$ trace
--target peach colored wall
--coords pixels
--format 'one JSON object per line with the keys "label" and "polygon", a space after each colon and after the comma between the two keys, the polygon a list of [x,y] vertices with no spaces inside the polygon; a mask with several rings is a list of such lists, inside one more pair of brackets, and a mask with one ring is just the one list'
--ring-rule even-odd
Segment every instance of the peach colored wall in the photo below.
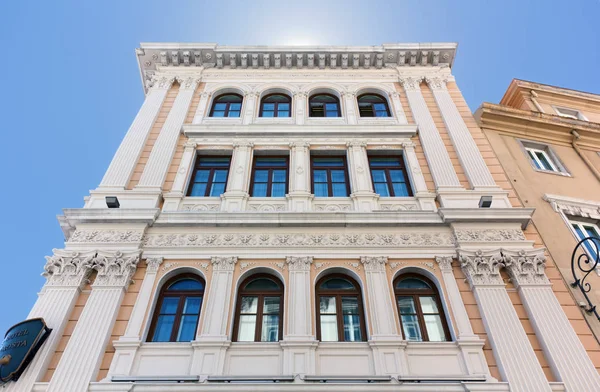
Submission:
{"label": "peach colored wall", "polygon": [[600,123],[600,102],[593,102],[586,100],[574,98],[575,97],[550,93],[545,91],[536,90],[538,96],[537,101],[542,107],[545,113],[550,114],[557,114],[552,105],[579,110],[590,122]]}

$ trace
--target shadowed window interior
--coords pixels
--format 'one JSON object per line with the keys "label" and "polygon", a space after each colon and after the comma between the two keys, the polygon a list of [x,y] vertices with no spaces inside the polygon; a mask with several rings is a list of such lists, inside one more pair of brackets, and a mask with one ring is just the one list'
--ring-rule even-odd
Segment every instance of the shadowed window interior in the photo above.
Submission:
{"label": "shadowed window interior", "polygon": [[341,117],[340,106],[338,98],[330,94],[318,94],[310,97],[309,102],[309,117]]}
{"label": "shadowed window interior", "polygon": [[288,157],[259,156],[254,158],[251,186],[251,197],[284,197],[288,190]]}
{"label": "shadowed window interior", "polygon": [[148,337],[148,342],[188,342],[195,339],[203,298],[205,285],[203,280],[198,276],[191,274],[183,274],[170,279],[163,287],[159,295],[159,297]]}
{"label": "shadowed window interior", "polygon": [[260,112],[259,117],[290,117],[291,105],[291,99],[289,96],[282,94],[271,94],[264,97],[261,102]]}
{"label": "shadowed window interior", "polygon": [[391,117],[391,115],[387,101],[385,98],[377,94],[363,94],[358,97],[358,102],[360,117]]}
{"label": "shadowed window interior", "polygon": [[348,197],[350,193],[349,183],[346,160],[344,156],[311,156],[312,180],[312,193],[317,197]]}
{"label": "shadowed window interior", "polygon": [[448,328],[441,304],[439,294],[436,287],[429,279],[417,274],[402,274],[394,282],[394,288],[400,321],[405,340],[416,341],[448,341],[450,336]]}
{"label": "shadowed window interior", "polygon": [[188,196],[213,197],[218,197],[225,192],[229,171],[231,158],[227,156],[201,156],[196,159],[196,164],[188,191]]}
{"label": "shadowed window interior", "polygon": [[282,339],[283,305],[283,286],[279,279],[267,274],[258,274],[250,277],[241,284],[238,296],[236,315],[234,324],[233,341],[242,342],[276,342]]}
{"label": "shadowed window interior", "polygon": [[599,227],[595,224],[592,223],[580,222],[572,220],[570,222],[575,233],[578,241],[580,241],[591,236],[592,240],[589,240],[584,243],[585,248],[593,260],[597,259],[599,255],[598,251],[600,250],[600,231]]}
{"label": "shadowed window interior", "polygon": [[369,156],[369,163],[374,191],[383,197],[407,197],[412,196],[412,192],[407,173],[402,156]]}
{"label": "shadowed window interior", "polygon": [[210,117],[240,117],[241,109],[243,98],[241,95],[235,94],[224,94],[215,98],[211,109]]}
{"label": "shadowed window interior", "polygon": [[366,341],[366,335],[361,293],[360,288],[355,280],[343,274],[333,274],[324,277],[317,282],[316,290],[317,324],[317,339],[326,342],[333,342],[337,341],[349,342]]}

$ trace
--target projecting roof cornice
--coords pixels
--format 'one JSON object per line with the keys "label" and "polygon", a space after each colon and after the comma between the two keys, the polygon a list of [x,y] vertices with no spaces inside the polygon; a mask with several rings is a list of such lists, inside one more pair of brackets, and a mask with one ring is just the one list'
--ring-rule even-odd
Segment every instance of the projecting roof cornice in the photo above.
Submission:
{"label": "projecting roof cornice", "polygon": [[141,76],[143,81],[156,71],[165,67],[196,67],[226,69],[370,69],[380,69],[386,67],[443,66],[452,67],[457,45],[456,43],[423,43],[385,44],[378,46],[221,46],[211,43],[142,43],[136,51]]}

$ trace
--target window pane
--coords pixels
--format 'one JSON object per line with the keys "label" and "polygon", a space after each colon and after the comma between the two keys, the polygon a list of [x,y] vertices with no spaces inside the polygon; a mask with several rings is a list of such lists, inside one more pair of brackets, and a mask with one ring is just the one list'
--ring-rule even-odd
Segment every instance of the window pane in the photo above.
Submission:
{"label": "window pane", "polygon": [[371,167],[396,167],[400,166],[400,163],[398,158],[392,157],[378,157],[374,156],[376,157],[369,157],[369,162]]}
{"label": "window pane", "polygon": [[544,170],[553,170],[552,166],[546,158],[546,156],[544,153],[540,152],[536,152],[536,156],[537,156],[539,160],[542,164]]}
{"label": "window pane", "polygon": [[376,111],[386,111],[386,105],[383,103],[375,103],[374,102],[373,107]]}
{"label": "window pane", "polygon": [[345,183],[346,178],[345,175],[345,171],[341,170],[331,170],[331,174],[332,182],[338,182]]}
{"label": "window pane", "polygon": [[215,182],[225,182],[227,178],[228,172],[228,170],[224,169],[219,169],[214,171],[213,180]]}
{"label": "window pane", "polygon": [[395,197],[409,196],[408,188],[406,184],[404,183],[393,183],[393,185]]}
{"label": "window pane", "polygon": [[266,278],[259,278],[250,282],[245,286],[245,290],[259,290],[263,291],[267,290],[272,291],[277,291],[280,289],[278,284],[274,281],[270,279]]}
{"label": "window pane", "polygon": [[212,117],[223,117],[225,116],[225,112],[223,111],[219,111],[215,110],[213,113]]}
{"label": "window pane", "polygon": [[438,307],[434,297],[428,296],[424,297],[419,297],[420,305],[421,303],[421,308],[423,313],[439,313]]}
{"label": "window pane", "polygon": [[345,314],[358,314],[358,298],[354,297],[343,297],[342,300],[342,313]]}
{"label": "window pane", "polygon": [[284,197],[285,195],[285,190],[286,188],[285,183],[276,183],[272,184],[272,189],[271,196],[274,197]]}
{"label": "window pane", "polygon": [[226,103],[215,103],[214,108],[215,111],[224,111],[226,108]]}
{"label": "window pane", "polygon": [[267,184],[265,183],[255,183],[253,186],[252,192],[252,196],[255,197],[266,197],[267,195]]}
{"label": "window pane", "polygon": [[360,319],[358,315],[343,315],[344,329],[344,337],[345,341],[361,341],[362,339],[360,328]]}
{"label": "window pane", "polygon": [[278,111],[278,117],[290,117],[290,112],[288,111],[280,111],[282,110]]}
{"label": "window pane", "polygon": [[204,197],[206,194],[206,188],[207,184],[205,183],[195,183],[192,185],[192,189],[190,193],[190,196],[199,196]]}
{"label": "window pane", "polygon": [[315,183],[314,186],[314,192],[316,197],[327,197],[329,196],[328,191],[328,187],[326,183]]}
{"label": "window pane", "polygon": [[383,170],[372,170],[371,173],[372,173],[372,177],[374,182],[386,182],[386,178],[385,171]]}
{"label": "window pane", "polygon": [[400,295],[397,299],[399,310],[401,314],[411,314],[416,313],[416,308],[412,297],[402,297]]}
{"label": "window pane", "polygon": [[326,116],[324,117],[338,117],[338,114],[337,110],[335,111],[326,111]]}
{"label": "window pane", "polygon": [[446,339],[445,334],[440,315],[424,315],[424,319],[429,341],[445,341]]}
{"label": "window pane", "polygon": [[344,183],[335,183],[333,184],[332,185],[333,195],[331,196],[336,197],[346,197],[348,196],[346,184]]}
{"label": "window pane", "polygon": [[321,341],[338,341],[337,320],[336,315],[320,315],[320,321]]}
{"label": "window pane", "polygon": [[241,302],[240,313],[257,313],[258,301],[258,297],[254,296],[245,296],[241,298]]}
{"label": "window pane", "polygon": [[263,313],[279,313],[280,309],[280,297],[266,297],[265,296],[264,301]]}
{"label": "window pane", "polygon": [[183,279],[177,281],[173,283],[169,286],[168,290],[202,290],[204,285],[200,282],[196,280],[192,279]]}
{"label": "window pane", "polygon": [[405,336],[406,340],[417,341],[422,341],[421,331],[419,326],[417,316],[415,315],[402,315],[401,317],[403,329]]}
{"label": "window pane", "polygon": [[240,111],[232,111],[230,110],[228,114],[228,117],[240,117]]}
{"label": "window pane", "polygon": [[319,183],[327,182],[327,171],[325,170],[314,170],[313,173],[313,178],[314,182],[321,182]]}
{"label": "window pane", "polygon": [[195,335],[198,315],[184,315],[181,320],[180,327],[176,341],[181,342],[185,342],[194,340]]}
{"label": "window pane", "polygon": [[354,290],[355,286],[349,281],[345,279],[339,278],[331,278],[322,283],[320,287],[321,289],[340,290],[340,289],[345,290]]}
{"label": "window pane", "polygon": [[325,167],[344,167],[344,162],[343,158],[335,157],[316,157],[314,158],[313,159],[313,164],[314,166]]}
{"label": "window pane", "polygon": [[262,117],[265,117],[270,118],[275,117],[275,112],[273,111],[263,111],[262,113]]}
{"label": "window pane", "polygon": [[187,297],[184,306],[183,313],[186,314],[199,314],[200,312],[201,303],[202,299],[201,297]]}
{"label": "window pane", "polygon": [[261,334],[261,341],[266,342],[274,342],[279,340],[279,315],[264,315],[263,320]]}
{"label": "window pane", "polygon": [[163,300],[160,312],[160,314],[174,314],[176,313],[179,301],[179,297],[165,297]]}
{"label": "window pane", "polygon": [[196,182],[208,182],[209,178],[210,170],[197,170],[196,173],[194,180]]}
{"label": "window pane", "polygon": [[275,108],[275,104],[273,103],[264,103],[263,106],[263,110],[274,111]]}
{"label": "window pane", "polygon": [[382,110],[384,111],[376,111],[375,113],[375,117],[388,117],[388,114],[386,110]]}
{"label": "window pane", "polygon": [[287,162],[286,158],[279,158],[261,157],[257,157],[255,160],[255,166],[258,167],[285,167],[287,166]]}
{"label": "window pane", "polygon": [[366,104],[364,105],[360,105],[359,107],[359,111],[360,117],[374,117],[374,113],[370,104]]}
{"label": "window pane", "polygon": [[209,196],[213,197],[217,197],[224,193],[225,189],[225,183],[213,183],[211,187],[210,195]]}
{"label": "window pane", "polygon": [[403,182],[405,181],[404,172],[401,170],[391,170],[389,171],[392,182]]}
{"label": "window pane", "polygon": [[527,152],[534,164],[537,169],[543,169],[539,163],[538,162],[534,154],[531,150],[527,150]]}
{"label": "window pane", "polygon": [[200,167],[229,167],[230,159],[230,157],[200,157],[199,160]]}
{"label": "window pane", "polygon": [[256,315],[241,315],[239,321],[239,327],[237,341],[255,341]]}
{"label": "window pane", "polygon": [[170,341],[170,337],[172,332],[175,316],[173,315],[160,315],[157,319],[155,330],[152,340],[154,342],[166,342]]}
{"label": "window pane", "polygon": [[285,110],[283,111],[289,111],[289,103],[279,103],[278,108],[279,111]]}
{"label": "window pane", "polygon": [[578,236],[580,240],[581,240],[587,237],[586,236],[581,228],[576,224],[574,224],[572,225]]}
{"label": "window pane", "polygon": [[233,111],[239,111],[241,108],[241,103],[231,103],[229,107],[230,112]]}
{"label": "window pane", "polygon": [[257,182],[265,182],[265,184],[268,180],[269,172],[268,170],[255,170],[254,177],[254,181]]}
{"label": "window pane", "polygon": [[273,170],[273,176],[272,181],[275,182],[281,182],[285,183],[287,179],[287,170]]}
{"label": "window pane", "polygon": [[376,193],[383,197],[389,197],[390,195],[387,183],[375,183],[375,193]]}
{"label": "window pane", "polygon": [[321,296],[320,299],[320,313],[323,314],[336,314],[336,297],[329,297]]}
{"label": "window pane", "polygon": [[396,285],[397,290],[398,289],[431,289],[431,287],[424,281],[420,279],[414,278],[407,278],[400,280]]}

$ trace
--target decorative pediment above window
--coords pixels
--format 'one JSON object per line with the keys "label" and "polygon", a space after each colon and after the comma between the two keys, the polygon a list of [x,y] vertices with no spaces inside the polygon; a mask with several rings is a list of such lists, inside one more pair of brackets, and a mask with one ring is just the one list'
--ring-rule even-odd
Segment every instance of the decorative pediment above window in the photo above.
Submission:
{"label": "decorative pediment above window", "polygon": [[585,217],[583,218],[600,219],[600,201],[591,201],[587,200],[556,195],[544,194],[544,200],[548,201],[556,212],[562,212],[567,215]]}

